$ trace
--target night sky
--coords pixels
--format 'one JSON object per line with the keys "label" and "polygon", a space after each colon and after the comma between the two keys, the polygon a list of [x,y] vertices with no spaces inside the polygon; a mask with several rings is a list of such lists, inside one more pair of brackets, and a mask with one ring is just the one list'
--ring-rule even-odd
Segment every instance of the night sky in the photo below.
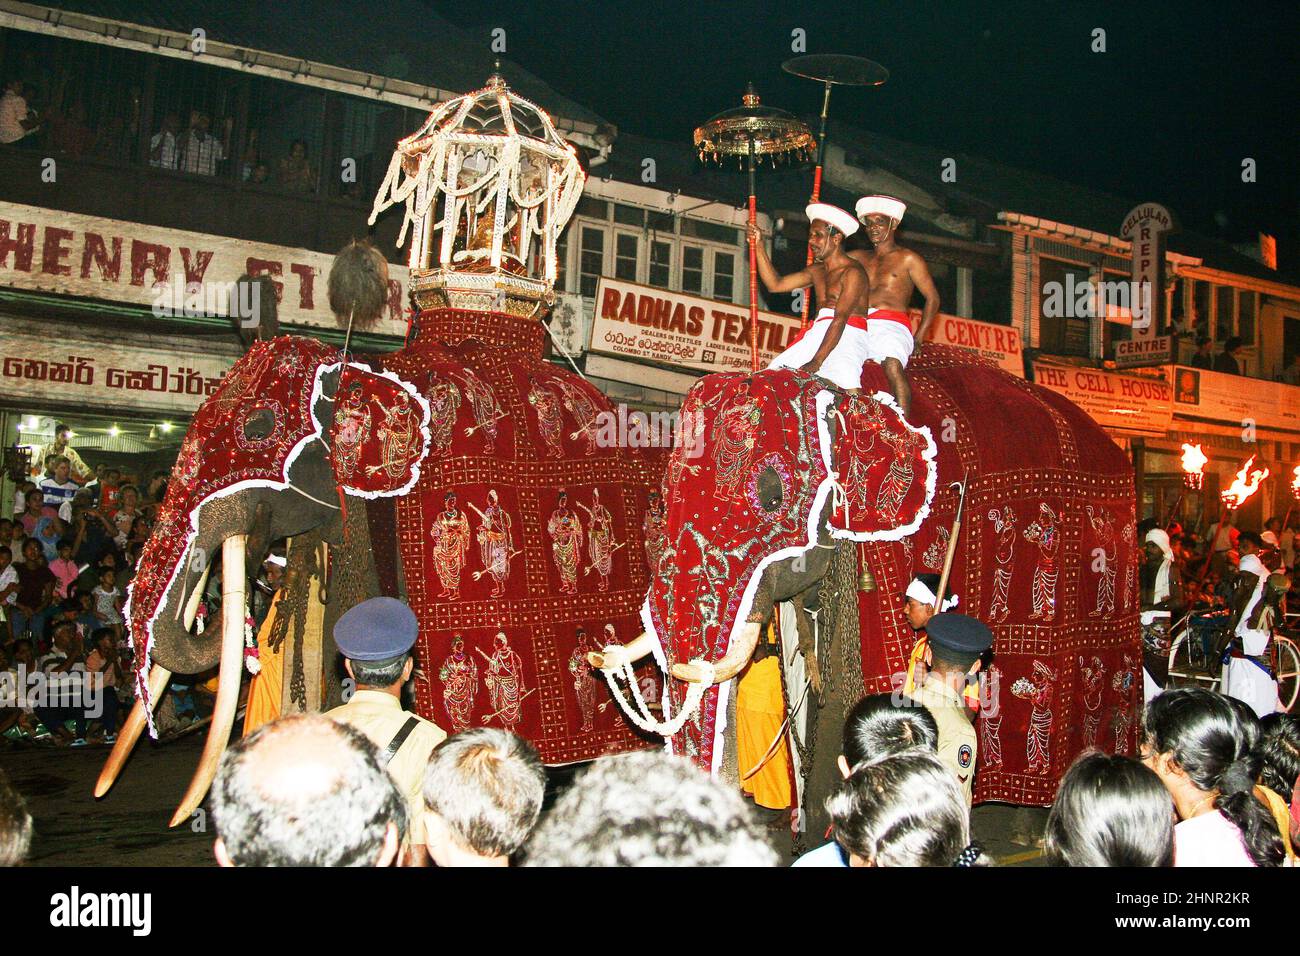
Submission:
{"label": "night sky", "polygon": [[[786,75],[779,65],[791,56],[791,30],[806,30],[808,53],[850,53],[875,59],[892,71],[888,84],[876,90],[836,89],[831,115],[892,137],[1028,168],[1128,198],[1164,202],[1191,229],[1236,242],[1253,242],[1259,229],[1278,236],[1281,267],[1300,273],[1300,192],[1297,145],[1300,76],[1294,51],[1300,34],[1300,3],[1209,3],[891,2],[809,3],[756,0],[747,3],[627,2],[581,3],[564,0],[503,0],[479,5],[426,0],[442,16],[489,42],[493,27],[506,29],[507,57],[625,130],[688,143],[693,126],[737,101],[747,79],[755,81],[766,102],[812,117],[820,110],[821,86]],[[1242,183],[1242,159],[1257,160],[1257,182]],[[1105,29],[1106,53],[1092,53],[1092,30]]]}

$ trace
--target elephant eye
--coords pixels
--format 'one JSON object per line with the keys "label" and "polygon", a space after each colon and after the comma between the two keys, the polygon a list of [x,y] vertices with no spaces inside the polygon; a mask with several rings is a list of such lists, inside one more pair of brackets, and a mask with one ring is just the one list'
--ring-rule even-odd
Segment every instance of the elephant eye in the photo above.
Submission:
{"label": "elephant eye", "polygon": [[271,410],[263,407],[251,410],[246,416],[243,426],[243,433],[246,440],[250,442],[263,442],[275,431],[275,416]]}
{"label": "elephant eye", "polygon": [[759,473],[757,481],[758,502],[763,510],[772,512],[780,509],[783,501],[784,490],[781,478],[776,469],[769,465]]}

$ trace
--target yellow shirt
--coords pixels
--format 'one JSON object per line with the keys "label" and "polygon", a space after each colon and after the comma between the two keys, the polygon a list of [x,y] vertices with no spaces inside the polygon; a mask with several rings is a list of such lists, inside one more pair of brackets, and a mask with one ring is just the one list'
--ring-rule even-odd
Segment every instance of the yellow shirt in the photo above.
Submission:
{"label": "yellow shirt", "polygon": [[971,802],[977,743],[976,733],[962,697],[935,674],[927,674],[924,684],[912,695],[913,699],[922,704],[930,711],[938,727],[938,758],[951,769],[963,789],[968,806]]}
{"label": "yellow shirt", "polygon": [[422,784],[431,751],[446,738],[445,732],[435,724],[403,710],[397,697],[383,691],[357,690],[347,703],[326,713],[327,717],[350,725],[365,734],[382,754],[410,717],[415,716],[419,723],[387,765],[387,769],[407,799],[410,822],[409,842],[424,843]]}

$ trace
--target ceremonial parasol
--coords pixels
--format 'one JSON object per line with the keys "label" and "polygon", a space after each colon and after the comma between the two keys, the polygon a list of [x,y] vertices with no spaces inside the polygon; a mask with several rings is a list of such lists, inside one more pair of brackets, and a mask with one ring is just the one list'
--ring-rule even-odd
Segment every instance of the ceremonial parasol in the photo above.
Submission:
{"label": "ceremonial parasol", "polygon": [[[774,166],[778,159],[792,158],[804,159],[816,143],[806,125],[796,117],[782,110],[762,105],[751,82],[747,87],[742,106],[719,113],[694,131],[694,141],[702,161],[710,159],[720,163],[725,155],[747,159],[749,193],[748,200],[748,221],[751,226],[756,225],[756,193],[755,178],[756,166],[761,157],[769,158]],[[758,370],[757,323],[757,258],[755,241],[749,241],[750,339],[752,371]]]}
{"label": "ceremonial parasol", "polygon": [[[782,69],[791,74],[824,83],[824,91],[817,145],[817,156],[811,202],[819,202],[825,152],[827,118],[832,87],[836,85],[857,86],[880,86],[889,78],[889,71],[878,63],[862,57],[840,54],[812,54],[789,59],[782,64]],[[806,324],[809,308],[809,298],[805,293],[802,310],[802,318]],[[809,244],[806,263],[811,264],[813,257],[812,249]]]}

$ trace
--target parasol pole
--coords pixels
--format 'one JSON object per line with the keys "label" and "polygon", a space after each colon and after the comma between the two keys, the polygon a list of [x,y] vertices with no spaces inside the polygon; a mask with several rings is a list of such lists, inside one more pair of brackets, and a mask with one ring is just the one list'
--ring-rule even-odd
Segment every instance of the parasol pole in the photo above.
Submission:
{"label": "parasol pole", "polygon": [[[751,372],[757,372],[759,367],[759,357],[757,341],[757,285],[758,281],[757,270],[757,238],[751,227],[749,246],[749,285]],[[752,136],[748,140],[748,224],[752,227],[756,226],[757,219],[754,140]]]}
{"label": "parasol pole", "polygon": [[[833,85],[829,79],[824,82],[824,94],[820,118],[817,154],[812,192],[810,202],[819,203],[824,163],[829,102]],[[801,320],[803,327],[807,326],[810,307],[809,289],[805,288],[802,305]],[[813,250],[809,240],[806,256],[805,267],[810,266],[813,261]]]}

